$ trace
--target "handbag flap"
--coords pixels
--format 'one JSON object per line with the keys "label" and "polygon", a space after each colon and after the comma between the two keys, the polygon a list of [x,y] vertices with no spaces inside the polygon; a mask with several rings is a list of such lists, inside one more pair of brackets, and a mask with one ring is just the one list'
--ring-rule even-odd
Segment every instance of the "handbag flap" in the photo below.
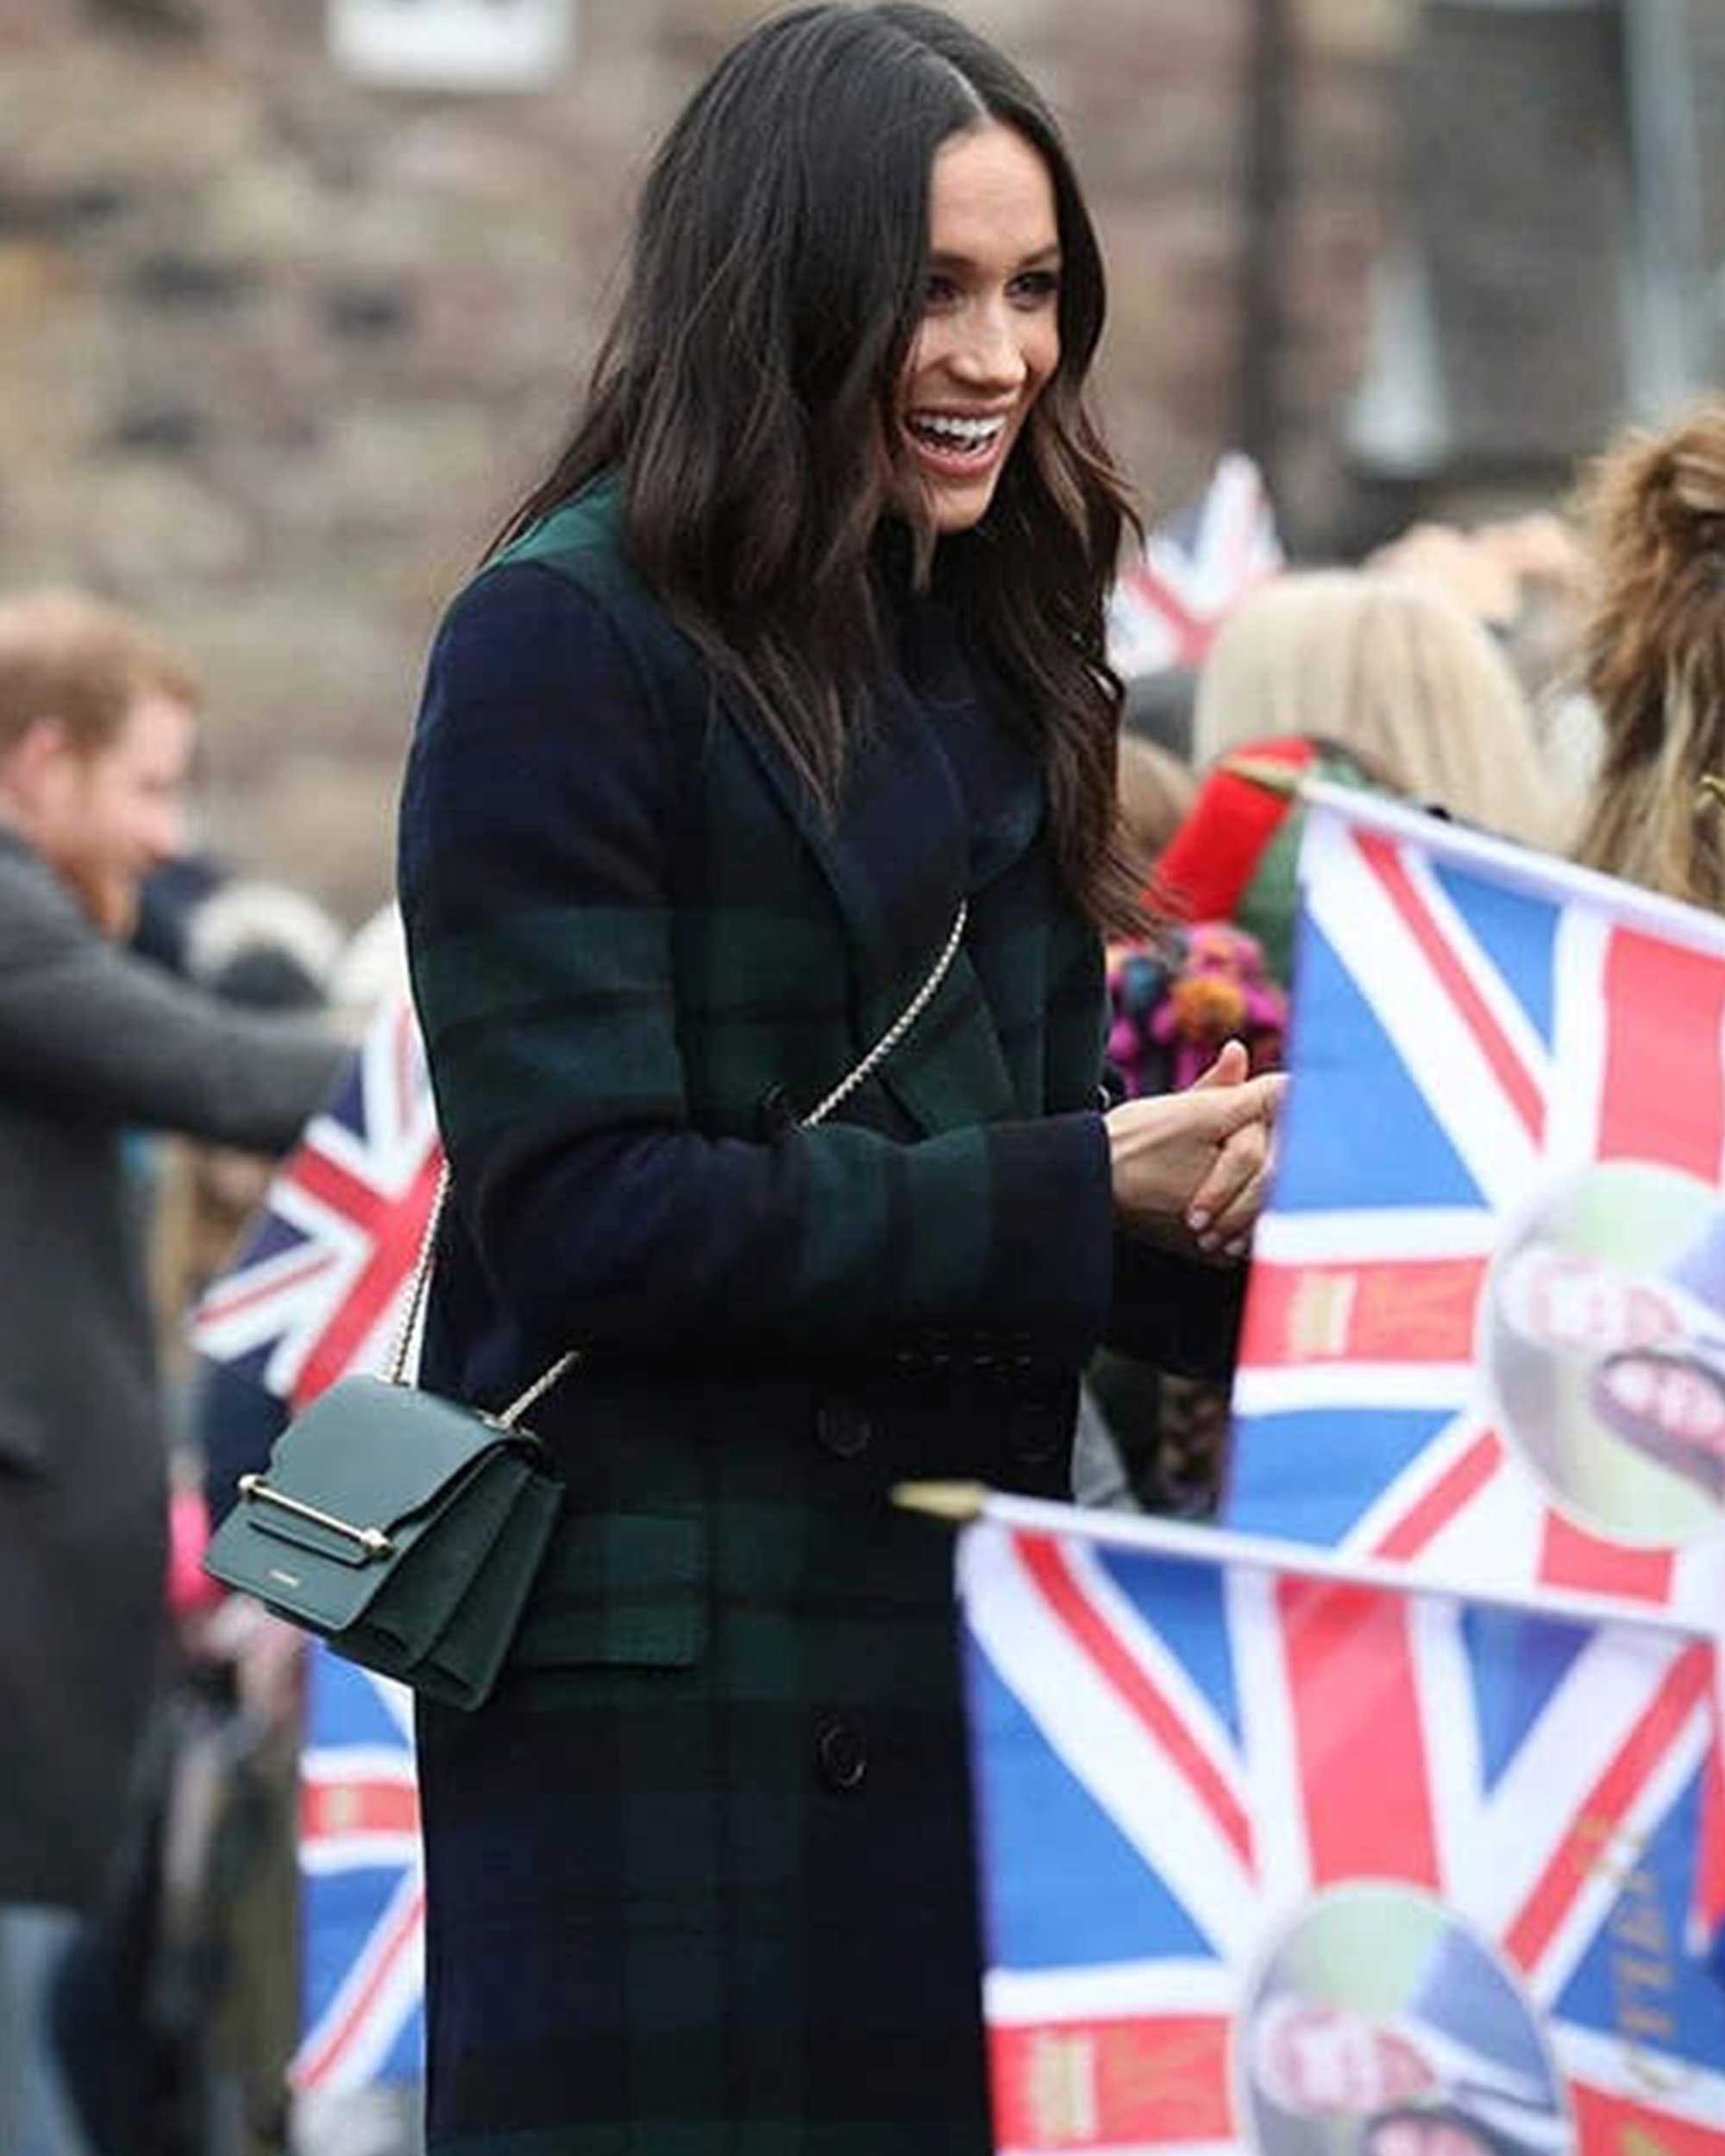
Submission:
{"label": "handbag flap", "polygon": [[[425,1393],[360,1375],[332,1385],[280,1435],[272,1452],[267,1482],[271,1491],[359,1529],[397,1532],[436,1504],[480,1462],[500,1447],[524,1448],[536,1442],[485,1420],[473,1412]],[[365,1562],[358,1545],[314,1526],[286,1510],[265,1504],[255,1508],[260,1526],[329,1554]]]}

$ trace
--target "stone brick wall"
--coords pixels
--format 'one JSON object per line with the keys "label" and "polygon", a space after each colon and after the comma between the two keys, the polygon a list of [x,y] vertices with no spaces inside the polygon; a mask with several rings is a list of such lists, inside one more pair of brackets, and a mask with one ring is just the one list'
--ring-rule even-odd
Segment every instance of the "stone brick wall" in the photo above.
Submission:
{"label": "stone brick wall", "polygon": [[[366,91],[335,75],[315,0],[0,0],[0,588],[72,580],[139,605],[196,652],[210,680],[206,816],[212,841],[243,862],[298,880],[356,919],[387,889],[395,782],[427,637],[439,605],[560,432],[591,346],[648,146],[711,56],[757,10],[752,0],[582,0],[579,60],[568,79],[543,96],[469,97]],[[1017,50],[1062,109],[1091,189],[1113,266],[1115,305],[1102,385],[1124,461],[1153,502],[1177,499],[1237,432],[1240,279],[1245,230],[1243,96],[1252,0],[961,0],[965,12]],[[1285,495],[1297,528],[1319,538],[1346,485],[1336,419],[1363,353],[1364,281],[1393,197],[1395,77],[1409,0],[1299,0],[1294,171],[1280,211]]]}

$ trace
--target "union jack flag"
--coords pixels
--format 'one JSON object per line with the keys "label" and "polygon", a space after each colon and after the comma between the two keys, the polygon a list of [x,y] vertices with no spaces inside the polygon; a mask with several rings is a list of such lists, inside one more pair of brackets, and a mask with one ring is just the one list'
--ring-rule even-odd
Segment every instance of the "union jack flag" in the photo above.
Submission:
{"label": "union jack flag", "polygon": [[1696,1902],[1697,1809],[1714,1729],[1712,1642],[1664,1617],[1459,1598],[1224,1532],[1082,1517],[1063,1507],[993,1499],[959,1547],[986,1951],[984,1989],[997,2149],[1000,2152],[1372,2156],[1391,2118],[1471,2127],[1458,2146],[1515,2156],[1709,2156],[1725,2150],[1725,1994],[1685,1922]]}
{"label": "union jack flag", "polygon": [[337,2094],[379,2083],[415,2083],[423,2077],[424,1890],[410,1695],[405,1688],[314,1646],[310,1656],[308,1735],[300,1762],[303,2036],[289,2072],[296,2087]]}
{"label": "union jack flag", "polygon": [[258,1225],[232,1264],[206,1293],[190,1319],[192,1344],[213,1360],[233,1364],[298,1409],[341,1376],[386,1368],[436,1191],[442,1159],[423,1050],[411,1006],[404,996],[380,1010],[324,1110],[313,1118],[270,1187]]}
{"label": "union jack flag", "polygon": [[1235,1394],[1228,1524],[1398,1562],[1460,1586],[1571,1588],[1674,1606],[1711,1622],[1725,1601],[1725,929],[1710,917],[1364,796],[1317,790],[1307,817],[1287,1113],[1272,1202],[1258,1227]]}
{"label": "union jack flag", "polygon": [[1285,565],[1271,508],[1258,468],[1249,457],[1234,451],[1223,457],[1205,494],[1147,536],[1141,555],[1121,572],[1111,597],[1107,621],[1108,655],[1115,671],[1128,679],[1174,667],[1194,667],[1201,662],[1226,616],[1252,586],[1279,572]]}

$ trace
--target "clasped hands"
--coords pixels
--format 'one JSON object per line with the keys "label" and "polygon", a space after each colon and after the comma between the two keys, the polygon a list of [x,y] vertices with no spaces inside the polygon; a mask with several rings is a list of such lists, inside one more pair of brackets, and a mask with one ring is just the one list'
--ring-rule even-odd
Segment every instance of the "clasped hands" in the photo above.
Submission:
{"label": "clasped hands", "polygon": [[1206,1255],[1243,1258],[1265,1194],[1273,1154],[1273,1127],[1287,1081],[1281,1074],[1251,1077],[1246,1050],[1231,1040],[1191,1087],[1183,1092],[1128,1100],[1106,1114],[1115,1209],[1124,1226],[1136,1233],[1178,1246],[1193,1243]]}

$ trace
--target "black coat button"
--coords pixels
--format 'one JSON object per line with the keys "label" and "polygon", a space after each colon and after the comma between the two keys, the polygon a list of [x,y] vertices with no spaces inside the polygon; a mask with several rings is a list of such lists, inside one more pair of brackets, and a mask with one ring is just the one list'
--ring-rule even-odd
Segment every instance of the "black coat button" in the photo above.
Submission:
{"label": "black coat button", "polygon": [[816,1413],[816,1437],[821,1446],[833,1457],[841,1459],[855,1459],[868,1451],[872,1438],[872,1427],[868,1413],[854,1401],[839,1397],[822,1403]]}
{"label": "black coat button", "polygon": [[818,1735],[815,1754],[817,1771],[824,1785],[837,1794],[855,1790],[864,1780],[868,1769],[867,1748],[861,1730],[849,1720],[837,1719],[824,1726]]}
{"label": "black coat button", "polygon": [[763,1142],[771,1143],[781,1139],[797,1126],[798,1119],[794,1106],[788,1091],[782,1084],[775,1082],[762,1094],[756,1106],[756,1132]]}

